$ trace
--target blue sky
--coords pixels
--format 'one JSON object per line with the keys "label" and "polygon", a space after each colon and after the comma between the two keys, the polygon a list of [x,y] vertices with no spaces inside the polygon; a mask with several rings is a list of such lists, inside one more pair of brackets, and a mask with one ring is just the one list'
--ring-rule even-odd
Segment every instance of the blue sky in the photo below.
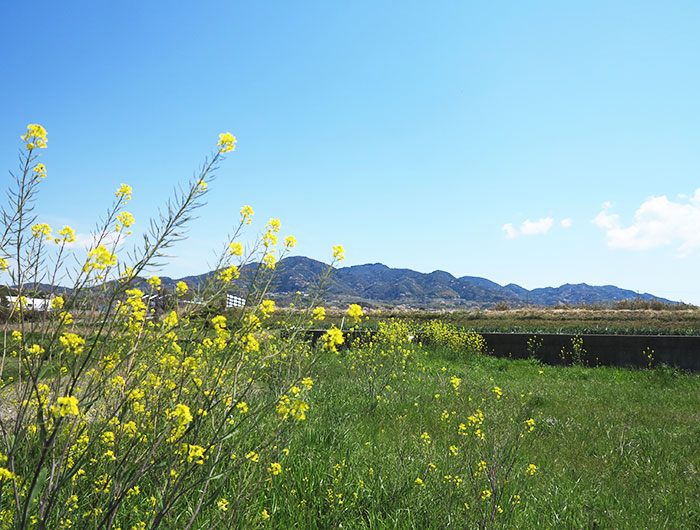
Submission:
{"label": "blue sky", "polygon": [[700,210],[700,63],[700,5],[695,2],[411,2],[407,1],[297,2],[227,0],[216,2],[5,2],[0,9],[0,102],[0,160],[6,169],[15,168],[21,135],[29,122],[45,126],[50,143],[42,158],[49,172],[36,208],[40,219],[58,227],[67,224],[87,235],[122,181],[135,188],[130,208],[142,230],[176,184],[190,178],[223,132],[229,131],[238,137],[238,147],[221,166],[204,209],[162,274],[177,276],[204,272],[245,203],[255,208],[256,222],[246,238],[250,241],[270,217],[280,217],[283,232],[300,240],[295,253],[327,261],[335,244],[344,244],[347,265],[375,262],[427,272],[437,269],[533,288],[568,283],[610,284],[699,304]]}

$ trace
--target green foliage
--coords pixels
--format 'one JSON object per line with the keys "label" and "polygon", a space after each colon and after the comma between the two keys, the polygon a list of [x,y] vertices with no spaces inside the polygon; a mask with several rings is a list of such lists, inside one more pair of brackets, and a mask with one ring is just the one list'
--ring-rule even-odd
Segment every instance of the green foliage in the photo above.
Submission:
{"label": "green foliage", "polygon": [[475,332],[471,331],[464,331],[449,323],[438,320],[430,320],[420,325],[417,329],[422,340],[427,344],[442,347],[453,351],[457,350],[475,353],[480,353],[484,351],[486,345],[482,336]]}
{"label": "green foliage", "polygon": [[527,345],[528,357],[532,359],[538,358],[536,357],[542,347],[543,342],[541,338],[539,338],[535,335],[527,340]]}
{"label": "green foliage", "polygon": [[571,349],[570,351],[565,348],[562,348],[560,354],[561,358],[565,363],[577,366],[587,366],[589,362],[586,356],[587,355],[587,351],[584,346],[583,341],[583,337],[576,336],[571,338]]}
{"label": "green foliage", "polygon": [[[247,500],[279,472],[286,442],[294,428],[305,419],[316,354],[297,332],[282,336],[267,329],[266,321],[275,309],[273,301],[265,299],[278,259],[296,242],[289,236],[278,249],[279,220],[270,219],[265,233],[245,257],[237,239],[248,224],[253,210],[244,206],[239,223],[218,257],[217,274],[196,292],[198,303],[190,304],[184,295],[192,288],[182,283],[166,294],[157,276],[146,279],[138,276],[157,266],[166,248],[181,238],[194,210],[201,206],[214,169],[236,140],[229,134],[222,135],[217,149],[197,177],[185,185],[150,224],[141,246],[128,253],[121,251],[134,217],[123,209],[131,197],[131,187],[122,185],[93,237],[95,242],[87,251],[70,244],[76,240],[73,230],[66,226],[53,237],[50,225],[37,222],[31,207],[47,171],[37,160],[36,146],[46,146],[46,130],[32,124],[20,168],[0,222],[0,268],[15,288],[2,338],[0,370],[0,528],[209,528],[215,515],[216,523],[228,527]],[[253,264],[253,279],[246,309],[225,317],[215,309],[242,267]],[[73,279],[69,298],[53,281],[66,275]],[[32,310],[32,298],[50,299],[50,306]],[[311,298],[305,325],[317,298]]]}

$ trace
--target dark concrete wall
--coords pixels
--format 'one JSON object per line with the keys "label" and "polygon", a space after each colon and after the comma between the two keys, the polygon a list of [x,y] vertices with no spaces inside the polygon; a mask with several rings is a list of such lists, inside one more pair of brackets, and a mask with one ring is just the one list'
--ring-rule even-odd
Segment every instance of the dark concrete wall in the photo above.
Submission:
{"label": "dark concrete wall", "polygon": [[[647,350],[652,352],[652,367],[663,363],[684,369],[700,371],[700,336],[651,336],[629,335],[578,335],[583,341],[585,353],[582,357],[583,361],[591,366],[602,365],[640,367],[647,367],[650,361],[646,355]],[[530,356],[527,344],[529,339],[536,337],[542,344],[534,356],[544,362],[550,364],[564,364],[561,351],[572,352],[572,341],[577,335],[510,333],[482,333],[489,351],[498,357],[526,358]]]}
{"label": "dark concrete wall", "polygon": [[[568,353],[572,352],[572,339],[579,337],[583,339],[583,350],[582,361],[589,366],[603,365],[629,367],[644,367],[664,364],[688,370],[700,371],[700,336],[652,336],[630,335],[581,335],[510,333],[481,333],[487,343],[487,352],[499,357],[526,358],[532,354],[528,349],[528,340],[534,338],[541,342],[541,346],[535,353],[534,357],[548,364],[565,364],[571,360],[571,355],[566,355],[567,359],[562,359],[562,348]],[[345,346],[357,336],[368,339],[375,333],[359,331],[350,333],[345,332]],[[326,330],[310,330],[308,335],[314,345]],[[646,356],[646,352],[652,352],[652,361]]]}

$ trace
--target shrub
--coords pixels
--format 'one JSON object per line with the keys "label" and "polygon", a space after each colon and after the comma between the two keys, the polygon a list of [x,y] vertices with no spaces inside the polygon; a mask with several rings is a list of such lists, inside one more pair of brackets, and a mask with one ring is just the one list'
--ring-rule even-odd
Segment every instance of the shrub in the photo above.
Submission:
{"label": "shrub", "polygon": [[[148,276],[174,242],[182,238],[194,211],[203,205],[215,168],[236,145],[234,136],[222,133],[216,149],[199,171],[151,222],[141,244],[125,255],[121,247],[129,238],[134,219],[125,209],[133,190],[124,183],[117,191],[86,252],[75,246],[75,231],[67,226],[55,232],[33,214],[33,204],[47,171],[38,161],[39,151],[47,146],[47,133],[40,125],[29,125],[20,156],[21,165],[2,216],[0,235],[0,267],[20,298],[6,310],[12,325],[4,329],[0,376],[3,409],[0,413],[0,527],[190,528],[203,518],[225,527],[256,489],[274,479],[287,454],[286,441],[295,425],[306,418],[315,354],[296,331],[282,338],[264,326],[275,305],[265,297],[277,263],[296,243],[290,235],[278,246],[280,220],[270,219],[262,236],[245,256],[239,240],[254,211],[245,205],[233,234],[224,244],[211,280],[202,286],[179,284],[161,305],[155,303],[163,289],[158,276]],[[217,304],[243,271],[251,274],[246,308],[236,314],[234,322],[216,311]],[[48,311],[30,311],[25,300],[40,294],[52,300]],[[57,282],[66,278],[73,280],[67,293],[61,296]],[[194,290],[201,304],[185,303],[186,294]],[[334,248],[334,262],[342,257],[342,246]],[[310,322],[314,299],[303,315]],[[72,271],[67,265],[75,260],[79,265]]]}

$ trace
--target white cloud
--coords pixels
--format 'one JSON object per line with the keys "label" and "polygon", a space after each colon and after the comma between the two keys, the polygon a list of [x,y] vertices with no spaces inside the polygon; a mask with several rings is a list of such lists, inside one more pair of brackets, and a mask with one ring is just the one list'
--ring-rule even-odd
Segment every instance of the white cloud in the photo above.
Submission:
{"label": "white cloud", "polygon": [[569,218],[567,218],[560,221],[560,226],[564,228],[568,228],[572,226],[572,220]]}
{"label": "white cloud", "polygon": [[608,246],[612,248],[623,248],[637,250],[645,250],[673,244],[679,244],[678,249],[680,255],[685,256],[695,249],[700,247],[700,187],[686,203],[670,201],[666,196],[652,197],[643,203],[634,214],[634,222],[629,226],[625,227],[621,226],[619,215],[607,213],[611,203],[604,203],[602,211],[591,221],[605,231]]}
{"label": "white cloud", "polygon": [[510,239],[514,238],[517,234],[517,230],[515,229],[511,223],[503,224],[502,231],[503,229],[506,233],[506,238]]}
{"label": "white cloud", "polygon": [[[92,234],[75,233],[75,242],[65,244],[69,248],[83,248],[88,249],[93,248],[96,244],[96,237]],[[101,244],[110,250],[114,245],[116,241],[118,247],[124,243],[124,237],[119,238],[121,234],[118,232],[109,232],[101,239]]]}
{"label": "white cloud", "polygon": [[608,203],[603,204],[603,210],[591,221],[599,227],[606,230],[611,230],[618,226],[619,226],[619,216],[616,214],[607,214]]}
{"label": "white cloud", "polygon": [[517,230],[510,222],[503,225],[502,230],[506,232],[506,238],[511,239],[519,235],[538,235],[547,233],[552,226],[554,221],[554,219],[550,217],[546,217],[535,221],[525,220]]}
{"label": "white cloud", "polygon": [[549,231],[553,223],[553,219],[550,217],[546,217],[541,219],[537,221],[533,221],[527,220],[523,222],[520,228],[520,233],[524,235],[534,235],[543,234]]}

